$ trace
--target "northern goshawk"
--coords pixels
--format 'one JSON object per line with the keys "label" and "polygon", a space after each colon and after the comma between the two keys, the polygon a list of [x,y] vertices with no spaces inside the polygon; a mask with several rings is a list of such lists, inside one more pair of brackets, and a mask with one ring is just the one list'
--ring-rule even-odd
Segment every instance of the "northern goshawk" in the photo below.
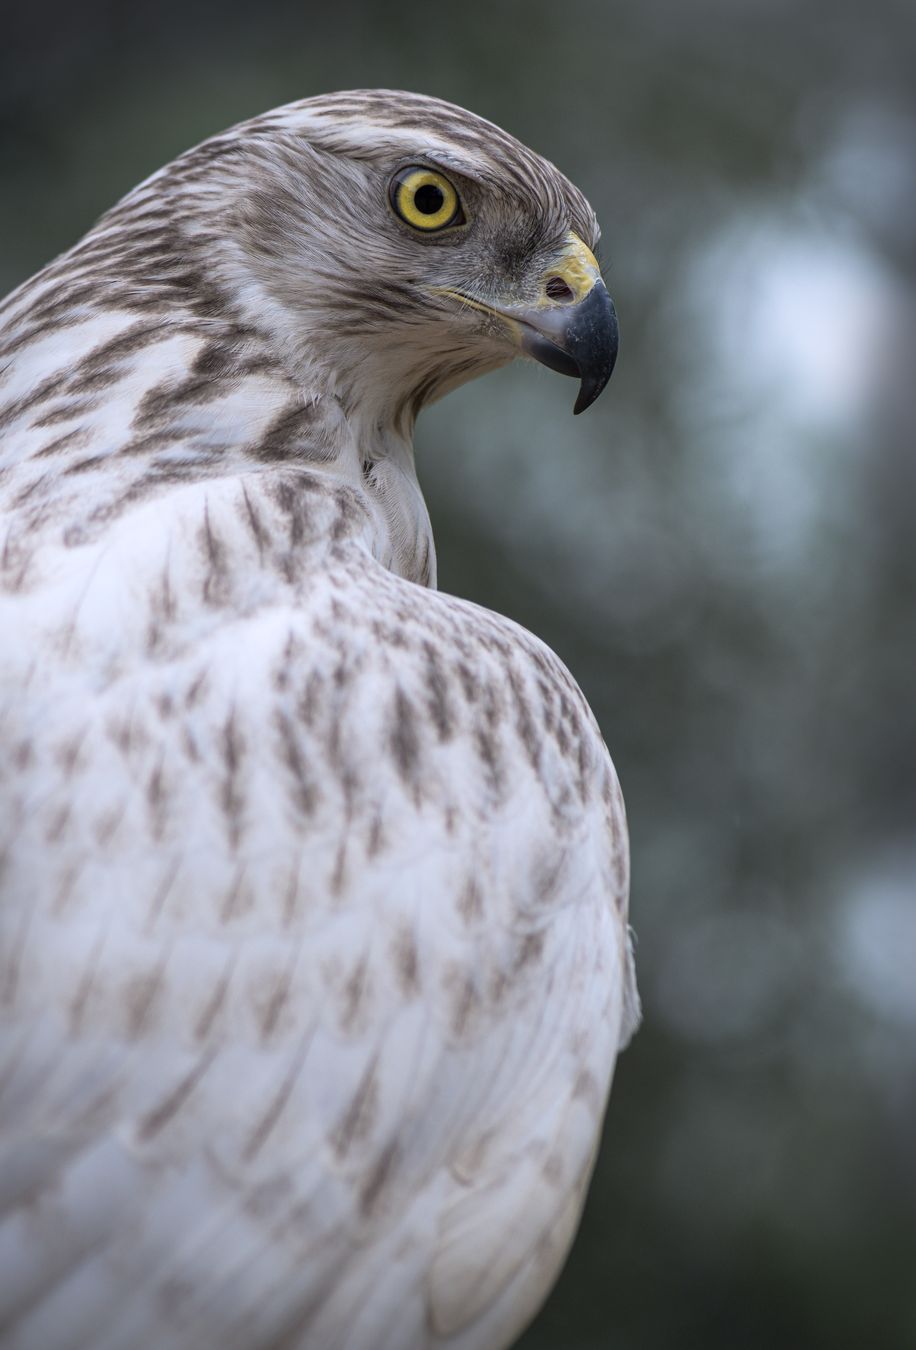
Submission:
{"label": "northern goshawk", "polygon": [[0,305],[0,1321],[3,1345],[21,1350],[408,1350],[506,1347],[542,1303],[570,1246],[590,1176],[615,1057],[636,1019],[627,927],[628,855],[623,807],[613,767],[582,693],[552,651],[508,619],[435,591],[434,539],[414,468],[412,427],[425,403],[524,352],[581,380],[578,410],[603,389],[616,357],[616,319],[592,252],[599,231],[585,198],[552,166],[490,123],[436,99],[381,90],[319,97],[270,112],[197,146],[132,191],[78,243]]}

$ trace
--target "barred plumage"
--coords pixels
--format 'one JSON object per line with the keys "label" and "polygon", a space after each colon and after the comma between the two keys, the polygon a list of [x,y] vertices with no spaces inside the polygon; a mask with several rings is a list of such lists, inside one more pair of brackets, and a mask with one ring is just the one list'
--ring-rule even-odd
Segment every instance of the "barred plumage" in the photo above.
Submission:
{"label": "barred plumage", "polygon": [[[0,747],[0,896],[0,1319],[5,1345],[46,1350],[300,1346],[362,1350],[506,1346],[540,1305],[567,1250],[583,1201],[616,1052],[632,1027],[636,1005],[626,933],[627,847],[620,788],[581,692],[553,653],[511,622],[435,591],[433,534],[414,470],[411,430],[422,405],[537,340],[550,363],[587,360],[556,334],[603,291],[590,259],[598,228],[584,198],[551,166],[494,126],[443,102],[387,90],[310,99],[259,117],[192,150],[132,191],[78,243],[0,305]],[[391,212],[386,184],[405,161],[433,165],[459,183],[469,227],[422,239]]]}

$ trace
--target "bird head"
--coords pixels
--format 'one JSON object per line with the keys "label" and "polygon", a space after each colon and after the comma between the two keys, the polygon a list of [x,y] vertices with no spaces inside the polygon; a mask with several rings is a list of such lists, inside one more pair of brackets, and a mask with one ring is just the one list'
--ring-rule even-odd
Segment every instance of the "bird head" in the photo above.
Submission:
{"label": "bird head", "polygon": [[325,380],[346,408],[359,399],[369,404],[373,418],[411,424],[422,406],[469,379],[524,354],[580,381],[576,413],[594,402],[611,376],[617,352],[617,319],[593,252],[599,234],[595,215],[582,195],[555,167],[492,124],[442,100],[393,91],[356,91],[311,99],[277,110],[206,144],[177,163],[186,175],[198,157],[204,173],[222,176],[232,204],[221,203],[221,219],[234,246],[232,291],[246,298],[251,316],[274,327],[291,358]]}

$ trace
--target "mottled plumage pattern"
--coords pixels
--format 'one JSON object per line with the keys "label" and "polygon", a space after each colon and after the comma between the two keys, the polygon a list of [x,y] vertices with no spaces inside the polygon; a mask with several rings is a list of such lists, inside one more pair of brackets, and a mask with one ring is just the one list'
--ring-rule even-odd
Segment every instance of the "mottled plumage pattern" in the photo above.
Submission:
{"label": "mottled plumage pattern", "polygon": [[[594,244],[595,220],[580,194],[552,167],[492,125],[436,100],[381,91],[330,96],[281,108],[197,147],[132,192],[78,244],[6,300],[0,317],[0,1340],[16,1350],[192,1350],[492,1348],[508,1345],[545,1297],[573,1236],[590,1172],[615,1056],[636,1010],[626,935],[627,844],[620,790],[593,718],[563,664],[535,638],[501,617],[436,592],[432,532],[413,467],[411,428],[423,403],[515,354],[492,315],[445,300],[435,287],[528,300],[570,229]],[[475,223],[468,235],[416,240],[389,212],[385,186],[393,166],[420,159],[457,176]]]}

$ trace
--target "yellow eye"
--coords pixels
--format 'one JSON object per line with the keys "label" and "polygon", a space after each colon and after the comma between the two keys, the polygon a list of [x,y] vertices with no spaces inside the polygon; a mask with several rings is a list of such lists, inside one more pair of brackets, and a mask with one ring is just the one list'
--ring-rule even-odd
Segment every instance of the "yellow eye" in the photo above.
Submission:
{"label": "yellow eye", "polygon": [[390,187],[390,199],[395,212],[414,228],[427,232],[435,231],[464,223],[465,219],[457,191],[448,179],[439,172],[425,167],[411,166],[400,170],[393,178]]}

